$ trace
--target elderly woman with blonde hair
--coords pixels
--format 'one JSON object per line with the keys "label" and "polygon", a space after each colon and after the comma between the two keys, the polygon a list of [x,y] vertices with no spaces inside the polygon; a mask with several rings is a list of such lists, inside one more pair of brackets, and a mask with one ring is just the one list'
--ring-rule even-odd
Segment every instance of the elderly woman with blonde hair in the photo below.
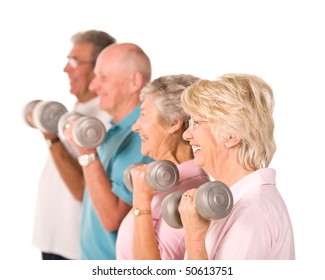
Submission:
{"label": "elderly woman with blonde hair", "polygon": [[224,183],[229,187],[233,196],[233,208],[227,216],[218,220],[208,220],[201,217],[195,207],[195,197],[197,189],[188,190],[182,197],[178,207],[185,232],[186,259],[295,259],[295,253],[293,231],[289,215],[285,203],[276,187],[275,178],[275,170],[268,167],[276,150],[275,140],[273,136],[274,128],[273,112],[274,100],[272,89],[264,80],[257,76],[244,74],[226,74],[214,81],[202,80],[189,87],[183,92],[181,101],[184,109],[191,117],[189,128],[185,131],[183,136],[190,144],[194,151],[194,161],[216,180]]}

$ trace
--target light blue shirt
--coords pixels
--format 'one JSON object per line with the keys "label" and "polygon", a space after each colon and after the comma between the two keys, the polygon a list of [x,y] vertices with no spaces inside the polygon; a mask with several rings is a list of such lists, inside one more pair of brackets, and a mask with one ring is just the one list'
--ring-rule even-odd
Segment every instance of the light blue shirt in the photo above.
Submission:
{"label": "light blue shirt", "polygon": [[[105,141],[99,148],[99,158],[112,184],[112,190],[115,195],[130,205],[132,205],[132,193],[128,191],[124,184],[123,177],[124,170],[131,164],[138,162],[142,162],[147,163],[152,161],[152,159],[141,154],[141,140],[137,132],[136,134],[130,129],[140,115],[140,105],[127,116],[117,124],[113,123],[111,128],[107,133]],[[108,231],[103,228],[92,203],[86,187],[83,202],[80,239],[81,253],[81,259],[94,260],[112,260],[116,259],[116,245],[117,231],[112,232]]]}

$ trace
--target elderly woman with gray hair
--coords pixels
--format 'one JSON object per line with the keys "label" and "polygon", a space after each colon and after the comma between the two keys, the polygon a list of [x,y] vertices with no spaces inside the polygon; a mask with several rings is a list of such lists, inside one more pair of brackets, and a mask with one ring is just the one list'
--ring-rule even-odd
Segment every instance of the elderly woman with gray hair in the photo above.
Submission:
{"label": "elderly woman with gray hair", "polygon": [[276,149],[273,133],[274,129],[274,121],[272,116],[274,103],[272,88],[258,76],[242,74],[226,74],[214,81],[202,80],[189,87],[183,92],[181,100],[184,110],[191,116],[190,125],[183,136],[189,142],[193,149],[195,163],[200,166],[216,180],[220,181],[230,188],[233,198],[233,208],[227,216],[218,220],[208,220],[199,215],[195,205],[197,189],[188,190],[182,197],[178,208],[185,231],[186,259],[295,259],[295,254],[293,230],[285,203],[276,187],[275,178],[275,170],[268,168]]}
{"label": "elderly woman with gray hair", "polygon": [[182,91],[199,79],[191,75],[168,75],[157,78],[147,85],[141,92],[140,98],[142,102],[140,117],[133,126],[133,131],[138,132],[142,140],[141,151],[143,155],[149,156],[156,161],[171,161],[178,170],[179,178],[174,188],[162,192],[151,188],[146,175],[150,166],[143,164],[132,168],[130,172],[132,177],[133,197],[133,208],[123,221],[119,229],[116,248],[117,259],[184,259],[185,250],[184,231],[172,228],[166,224],[162,218],[161,204],[166,195],[178,191],[184,192],[188,189],[196,188],[211,179],[200,167],[196,166],[193,160],[193,152],[188,142],[183,139],[182,135],[187,128],[190,117],[183,110],[180,100]]}

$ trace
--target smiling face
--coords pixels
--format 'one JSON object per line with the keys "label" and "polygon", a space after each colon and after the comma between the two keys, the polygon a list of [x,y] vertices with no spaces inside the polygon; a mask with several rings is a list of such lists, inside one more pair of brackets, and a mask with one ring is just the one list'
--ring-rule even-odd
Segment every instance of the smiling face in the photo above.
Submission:
{"label": "smiling face", "polygon": [[154,96],[148,96],[142,103],[140,116],[131,129],[135,132],[139,133],[142,141],[141,150],[142,154],[151,157],[156,160],[160,160],[162,156],[161,155],[165,154],[169,149],[168,144],[168,136],[170,135],[167,130],[167,127],[162,124],[159,120],[159,112],[156,106],[153,101]]}
{"label": "smiling face", "polygon": [[[125,43],[121,44],[113,44],[105,48],[99,55],[97,59],[94,71],[95,73],[95,77],[92,81],[89,87],[91,91],[95,92],[99,97],[99,107],[103,110],[108,112],[112,117],[115,123],[119,122],[140,104],[139,94],[141,89],[147,81],[150,76],[150,63],[144,63],[144,57],[145,55],[139,47],[130,43]],[[145,67],[145,71],[141,69]]]}
{"label": "smiling face", "polygon": [[192,148],[194,156],[194,160],[197,165],[201,167],[212,176],[215,174],[216,170],[220,170],[222,168],[222,164],[226,157],[227,151],[222,143],[218,144],[213,134],[212,129],[212,124],[205,121],[199,121],[191,119],[189,128],[183,133],[183,139],[189,142]]}
{"label": "smiling face", "polygon": [[130,98],[129,93],[128,72],[124,70],[122,63],[116,58],[109,52],[104,50],[99,56],[96,63],[95,70],[96,76],[92,81],[90,85],[90,89],[98,95],[100,100],[99,107],[113,115],[123,110],[123,108],[127,102]]}
{"label": "smiling face", "polygon": [[[95,96],[95,94],[90,92],[89,87],[90,83],[94,77],[93,69],[93,65],[91,60],[91,56],[93,48],[93,45],[89,43],[78,43],[73,46],[68,56],[69,61],[64,68],[64,70],[68,75],[70,83],[70,92],[81,102],[86,101]],[[79,63],[73,64],[69,63],[70,59]]]}

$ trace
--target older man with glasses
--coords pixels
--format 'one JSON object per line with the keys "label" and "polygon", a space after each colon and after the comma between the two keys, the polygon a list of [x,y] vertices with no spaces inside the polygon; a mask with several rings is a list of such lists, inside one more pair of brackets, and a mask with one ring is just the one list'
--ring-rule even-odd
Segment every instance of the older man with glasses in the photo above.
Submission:
{"label": "older man with glasses", "polygon": [[[85,183],[82,170],[77,160],[77,156],[76,152],[68,141],[60,138],[60,135],[47,133],[42,134],[47,141],[50,153],[40,178],[35,217],[33,240],[33,245],[42,252],[42,259],[49,260],[80,259],[79,244],[79,237],[82,203]],[[100,119],[108,130],[110,124],[111,116],[99,109],[99,102],[97,94],[89,89],[89,85],[94,77],[93,71],[97,57],[104,48],[116,42],[115,38],[105,32],[96,30],[90,30],[83,32],[78,32],[71,37],[72,47],[68,55],[68,60],[63,72],[67,73],[70,83],[70,93],[74,95],[77,99],[72,111]]]}

